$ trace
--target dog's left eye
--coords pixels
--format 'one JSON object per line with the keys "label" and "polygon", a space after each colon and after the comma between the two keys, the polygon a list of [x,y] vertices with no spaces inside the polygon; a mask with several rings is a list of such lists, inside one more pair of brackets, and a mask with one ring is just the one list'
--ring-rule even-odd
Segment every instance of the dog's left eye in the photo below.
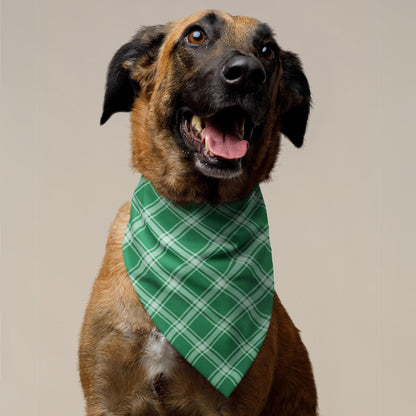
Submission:
{"label": "dog's left eye", "polygon": [[189,34],[188,34],[187,38],[186,38],[188,42],[192,44],[201,45],[206,40],[206,36],[204,32],[201,30],[194,30],[194,31]]}
{"label": "dog's left eye", "polygon": [[273,60],[275,57],[275,52],[273,47],[269,45],[265,44],[261,49],[261,56],[267,60]]}

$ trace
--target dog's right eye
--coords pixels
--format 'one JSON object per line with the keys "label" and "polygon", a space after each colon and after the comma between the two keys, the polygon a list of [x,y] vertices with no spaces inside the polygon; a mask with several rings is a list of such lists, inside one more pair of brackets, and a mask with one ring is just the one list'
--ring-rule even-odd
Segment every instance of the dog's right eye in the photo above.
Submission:
{"label": "dog's right eye", "polygon": [[197,45],[201,45],[206,40],[206,36],[204,32],[201,30],[195,30],[193,31],[187,35],[186,39],[189,43]]}
{"label": "dog's right eye", "polygon": [[262,57],[269,61],[274,60],[276,54],[275,53],[274,49],[269,45],[265,44],[261,49],[261,53]]}

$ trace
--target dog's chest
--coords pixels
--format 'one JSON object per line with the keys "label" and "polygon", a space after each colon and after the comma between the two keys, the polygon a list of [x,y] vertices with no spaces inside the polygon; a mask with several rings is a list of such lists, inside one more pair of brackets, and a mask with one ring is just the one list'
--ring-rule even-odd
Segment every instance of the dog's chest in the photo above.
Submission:
{"label": "dog's chest", "polygon": [[168,377],[176,363],[177,363],[178,355],[174,348],[169,343],[163,335],[155,328],[149,334],[145,342],[141,359],[141,363],[146,372],[148,381],[152,381],[163,375],[163,376]]}

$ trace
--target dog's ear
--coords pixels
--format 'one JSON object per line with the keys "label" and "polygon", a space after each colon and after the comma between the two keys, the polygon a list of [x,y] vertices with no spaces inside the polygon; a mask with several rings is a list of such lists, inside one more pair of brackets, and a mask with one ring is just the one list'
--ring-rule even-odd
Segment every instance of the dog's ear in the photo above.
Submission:
{"label": "dog's ear", "polygon": [[131,110],[136,95],[143,87],[142,83],[152,77],[145,73],[152,71],[154,62],[156,61],[159,49],[163,42],[165,37],[165,26],[162,25],[158,26],[147,26],[140,29],[130,42],[126,43],[116,52],[109,65],[108,69],[103,111],[100,121],[101,125],[105,123],[115,112],[127,112]]}
{"label": "dog's ear", "polygon": [[306,129],[311,103],[311,95],[308,81],[303,71],[302,65],[297,55],[290,52],[284,51],[280,56],[282,68],[282,73],[280,83],[279,93],[281,122],[281,132],[298,148],[302,146]]}

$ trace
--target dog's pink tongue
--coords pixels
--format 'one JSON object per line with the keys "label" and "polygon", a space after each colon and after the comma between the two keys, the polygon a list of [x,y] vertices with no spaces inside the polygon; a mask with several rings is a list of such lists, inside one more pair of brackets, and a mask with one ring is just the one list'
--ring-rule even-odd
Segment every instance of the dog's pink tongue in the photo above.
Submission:
{"label": "dog's pink tongue", "polygon": [[212,123],[206,122],[206,126],[203,133],[209,149],[214,155],[226,159],[235,159],[242,158],[247,153],[248,143],[246,140],[242,140],[236,135],[229,132],[224,132],[217,128]]}

